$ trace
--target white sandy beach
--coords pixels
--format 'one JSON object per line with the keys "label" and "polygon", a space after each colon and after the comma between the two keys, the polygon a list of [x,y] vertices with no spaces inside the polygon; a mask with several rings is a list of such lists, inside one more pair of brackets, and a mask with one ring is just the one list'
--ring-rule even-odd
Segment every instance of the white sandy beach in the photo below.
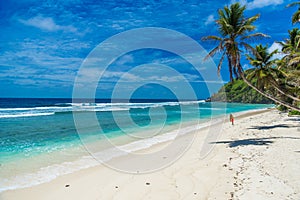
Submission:
{"label": "white sandy beach", "polygon": [[[224,126],[212,152],[203,159],[199,158],[200,151],[205,135],[197,131],[196,138],[192,145],[184,155],[172,165],[156,172],[145,174],[131,174],[119,172],[101,165],[59,177],[53,181],[28,188],[6,191],[0,194],[0,199],[6,200],[47,199],[77,200],[138,199],[161,199],[165,200],[184,199],[300,199],[300,117],[289,117],[285,114],[281,114],[276,110],[262,111],[237,117],[233,126],[228,122]],[[126,156],[119,160],[126,162]]]}

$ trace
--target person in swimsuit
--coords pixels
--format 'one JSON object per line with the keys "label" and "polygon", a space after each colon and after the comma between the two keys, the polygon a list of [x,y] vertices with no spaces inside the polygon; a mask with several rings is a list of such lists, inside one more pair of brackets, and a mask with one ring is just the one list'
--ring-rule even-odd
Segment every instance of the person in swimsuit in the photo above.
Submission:
{"label": "person in swimsuit", "polygon": [[233,126],[234,124],[234,118],[232,114],[230,114],[230,121],[232,124]]}

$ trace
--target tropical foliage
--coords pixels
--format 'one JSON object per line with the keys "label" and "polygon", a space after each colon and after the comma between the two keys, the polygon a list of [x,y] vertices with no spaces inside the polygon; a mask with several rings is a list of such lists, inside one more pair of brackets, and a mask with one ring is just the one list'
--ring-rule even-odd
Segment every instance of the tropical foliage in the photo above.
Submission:
{"label": "tropical foliage", "polygon": [[[275,89],[275,91],[281,95],[284,95],[291,99],[295,100],[296,101],[300,101],[296,96],[292,96],[296,94],[291,93],[291,91],[287,89],[287,85],[281,80],[285,80],[289,77],[285,71],[281,70],[281,68],[276,66],[277,59],[272,59],[275,54],[277,54],[278,50],[274,50],[273,52],[269,53],[268,50],[268,46],[262,46],[261,44],[256,46],[256,52],[254,56],[252,57],[248,55],[246,55],[251,65],[255,67],[251,71],[251,72],[247,77],[247,79],[253,80],[253,78],[257,78],[256,87],[262,90],[269,90]],[[272,94],[276,96],[276,93]]]}
{"label": "tropical foliage", "polygon": [[[279,50],[269,52],[268,47],[260,44],[252,48],[249,39],[259,39],[267,36],[262,33],[253,33],[256,27],[252,24],[259,18],[259,14],[248,18],[244,17],[245,6],[241,6],[238,2],[229,6],[226,6],[218,11],[219,18],[216,22],[220,36],[208,36],[201,39],[206,40],[218,41],[218,45],[211,50],[205,59],[218,53],[222,54],[218,66],[218,74],[220,71],[224,59],[227,59],[229,71],[230,81],[234,82],[233,73],[237,79],[241,79],[257,93],[264,96],[278,104],[293,110],[300,111],[299,104],[300,106],[300,30],[297,28],[289,31],[289,38],[284,41],[279,43],[282,47],[281,51],[285,56],[281,59],[273,59]],[[241,58],[244,54],[253,68],[249,70],[245,73],[242,67]],[[300,2],[296,2],[287,6],[299,5],[299,9],[293,16],[293,23],[299,22],[300,16]]]}
{"label": "tropical foliage", "polygon": [[225,6],[223,11],[222,9],[218,10],[219,18],[216,22],[221,36],[211,36],[203,37],[202,40],[208,40],[217,41],[218,45],[210,51],[206,58],[213,56],[221,51],[222,55],[218,65],[218,72],[219,74],[223,63],[223,59],[227,58],[231,83],[233,80],[233,74],[238,78],[242,69],[240,64],[241,54],[241,48],[247,49],[251,51],[252,47],[246,42],[252,39],[263,37],[267,37],[267,35],[260,33],[253,33],[256,27],[252,24],[259,18],[259,15],[256,15],[249,18],[245,18],[244,13],[246,7],[242,6],[238,3],[234,3],[229,7]]}
{"label": "tropical foliage", "polygon": [[283,59],[284,62],[282,64],[286,65],[291,68],[297,68],[300,58],[300,31],[298,28],[294,28],[294,29],[288,31],[289,33],[289,38],[284,41],[286,42],[279,42],[280,45],[281,43],[282,48],[282,52],[286,54],[286,55]]}
{"label": "tropical foliage", "polygon": [[287,5],[287,7],[291,7],[299,5],[297,6],[299,6],[297,11],[293,14],[292,18],[292,22],[293,24],[298,23],[300,22],[300,2],[294,2],[292,3]]}
{"label": "tropical foliage", "polygon": [[[249,87],[243,80],[238,79],[233,82],[230,82],[226,84],[216,93],[211,96],[211,101],[231,102],[242,103],[263,103],[265,104],[274,103],[273,101],[265,97]],[[253,83],[251,84],[255,84],[257,80],[254,78],[251,82]],[[246,69],[245,74],[247,74],[251,71],[247,70]]]}

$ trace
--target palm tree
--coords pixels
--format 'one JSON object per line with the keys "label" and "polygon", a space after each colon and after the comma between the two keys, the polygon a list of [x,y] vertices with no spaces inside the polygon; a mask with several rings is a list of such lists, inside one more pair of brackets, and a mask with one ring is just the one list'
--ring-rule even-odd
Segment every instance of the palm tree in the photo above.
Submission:
{"label": "palm tree", "polygon": [[297,6],[299,6],[297,11],[293,14],[292,18],[292,22],[293,24],[298,23],[300,22],[300,2],[298,1],[299,2],[294,2],[290,4],[287,5],[287,7],[291,7],[299,5]]}
{"label": "palm tree", "polygon": [[219,52],[222,52],[221,58],[218,65],[218,72],[219,74],[225,57],[227,58],[229,70],[230,77],[230,81],[233,82],[233,72],[235,77],[239,77],[239,71],[243,71],[240,65],[241,53],[241,47],[248,50],[252,51],[253,49],[250,45],[245,42],[249,39],[260,37],[268,37],[264,34],[260,33],[249,33],[255,29],[255,26],[251,24],[259,18],[259,15],[256,15],[249,18],[244,17],[245,6],[241,6],[238,2],[229,7],[225,6],[223,11],[221,8],[218,12],[219,18],[216,22],[218,26],[221,37],[217,36],[211,36],[203,37],[202,40],[210,40],[217,41],[219,44],[209,52],[209,54],[204,58],[207,59],[212,56]]}
{"label": "palm tree", "polygon": [[278,50],[274,50],[274,51],[270,53],[269,54],[267,50],[268,46],[263,46],[260,44],[255,47],[256,51],[254,55],[252,55],[254,56],[246,55],[248,60],[249,60],[251,65],[255,67],[256,68],[251,69],[249,74],[245,77],[249,80],[256,78],[257,80],[256,84],[259,89],[263,89],[267,86],[272,86],[276,85],[277,87],[277,83],[274,77],[274,73],[277,73],[278,71],[277,69],[273,67],[275,65],[276,61],[277,60],[272,60],[273,56],[278,53]]}
{"label": "palm tree", "polygon": [[282,52],[286,54],[285,55],[282,60],[278,63],[278,69],[285,71],[287,75],[285,79],[285,85],[288,87],[289,91],[299,97],[300,97],[300,78],[299,80],[300,74],[300,31],[297,27],[293,29],[288,31],[289,33],[289,38],[287,39],[283,42],[278,42],[282,47]]}
{"label": "palm tree", "polygon": [[276,66],[278,59],[272,59],[273,56],[278,53],[278,50],[274,50],[273,52],[269,53],[268,50],[268,46],[262,46],[261,44],[256,46],[256,53],[251,57],[250,55],[246,55],[248,60],[249,60],[251,65],[255,67],[247,76],[246,78],[249,80],[256,78],[257,80],[257,86],[260,90],[264,90],[268,86],[273,88],[282,95],[286,96],[291,99],[295,101],[300,101],[300,99],[289,94],[289,90],[285,88],[282,87],[282,83],[281,85],[279,80],[287,78],[287,74],[283,71],[277,68]]}
{"label": "palm tree", "polygon": [[236,77],[240,76],[244,81],[248,85],[256,91],[266,97],[280,104],[292,109],[300,111],[300,108],[293,106],[278,99],[264,92],[253,85],[245,78],[242,66],[240,62],[241,58],[241,53],[244,49],[249,51],[255,53],[255,49],[251,47],[247,42],[246,44],[247,39],[255,38],[260,37],[268,37],[264,34],[260,33],[249,33],[256,29],[253,24],[259,17],[259,15],[256,15],[249,18],[245,18],[244,13],[246,7],[242,6],[238,3],[234,3],[229,7],[225,6],[223,11],[221,8],[218,12],[219,18],[216,22],[218,26],[221,37],[217,36],[208,36],[201,39],[204,40],[211,40],[219,42],[218,46],[212,49],[209,53],[205,58],[205,60],[221,51],[222,55],[218,65],[218,72],[219,74],[225,57],[227,58],[230,76],[230,81],[233,82],[233,77],[232,73],[233,71]]}
{"label": "palm tree", "polygon": [[280,42],[278,43],[282,45],[282,51],[285,53],[292,53],[298,49],[299,47],[300,30],[298,28],[294,28],[294,29],[288,31],[289,35],[289,39],[286,39],[285,42]]}
{"label": "palm tree", "polygon": [[285,61],[286,61],[284,66],[292,67],[292,68],[297,66],[300,62],[300,31],[298,28],[294,28],[294,29],[288,31],[289,33],[289,39],[286,39],[285,42],[278,42],[282,47],[282,52],[286,54],[283,59]]}

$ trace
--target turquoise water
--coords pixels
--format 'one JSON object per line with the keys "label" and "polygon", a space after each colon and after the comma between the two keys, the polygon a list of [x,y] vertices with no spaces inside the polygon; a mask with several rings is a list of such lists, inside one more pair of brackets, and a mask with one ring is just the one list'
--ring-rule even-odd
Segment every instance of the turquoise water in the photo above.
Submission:
{"label": "turquoise water", "polygon": [[[270,107],[273,105],[251,104],[243,104],[205,103],[201,101],[199,102],[185,102],[183,105],[176,102],[150,103],[113,103],[100,103],[93,105],[80,103],[75,106],[71,104],[59,103],[50,106],[30,107],[22,107],[22,105],[16,108],[0,108],[0,162],[3,163],[13,158],[31,157],[37,154],[48,153],[54,151],[58,151],[81,144],[80,139],[77,133],[74,123],[72,111],[77,112],[76,114],[86,121],[85,131],[87,136],[104,135],[109,138],[118,136],[124,134],[128,131],[133,131],[127,118],[129,116],[137,126],[151,128],[148,124],[157,125],[164,123],[167,125],[197,119],[203,119],[227,113],[232,113],[249,110]],[[89,118],[89,112],[95,112],[98,118],[98,122],[102,130],[100,130],[96,123],[91,123]],[[118,125],[115,121],[114,116],[123,119]],[[186,111],[183,117],[181,110]],[[150,118],[149,113],[151,108],[151,117],[155,119]],[[118,127],[121,122],[122,130]]]}
{"label": "turquoise water", "polygon": [[[166,102],[154,102],[148,101],[129,103],[110,103],[106,102],[88,103],[79,102],[72,104],[70,99],[34,99],[21,101],[20,99],[0,99],[0,163],[2,168],[0,177],[4,177],[6,181],[0,185],[0,189],[5,190],[4,187],[11,188],[16,180],[15,177],[10,181],[11,176],[20,176],[26,174],[29,169],[33,174],[40,169],[52,165],[75,160],[83,155],[80,149],[82,146],[81,139],[88,141],[100,140],[105,136],[109,138],[115,138],[130,133],[139,133],[151,130],[161,126],[166,127],[183,122],[208,119],[230,113],[273,107],[273,105],[224,103],[205,103],[204,101]],[[81,125],[75,126],[74,119],[74,113],[81,121]],[[91,114],[95,114],[98,121],[93,121]],[[4,171],[14,168],[15,172]],[[77,135],[77,129],[81,131],[81,135]],[[46,161],[42,158],[52,158]],[[22,166],[18,165],[21,163],[25,164]],[[22,180],[26,181],[23,176]]]}

